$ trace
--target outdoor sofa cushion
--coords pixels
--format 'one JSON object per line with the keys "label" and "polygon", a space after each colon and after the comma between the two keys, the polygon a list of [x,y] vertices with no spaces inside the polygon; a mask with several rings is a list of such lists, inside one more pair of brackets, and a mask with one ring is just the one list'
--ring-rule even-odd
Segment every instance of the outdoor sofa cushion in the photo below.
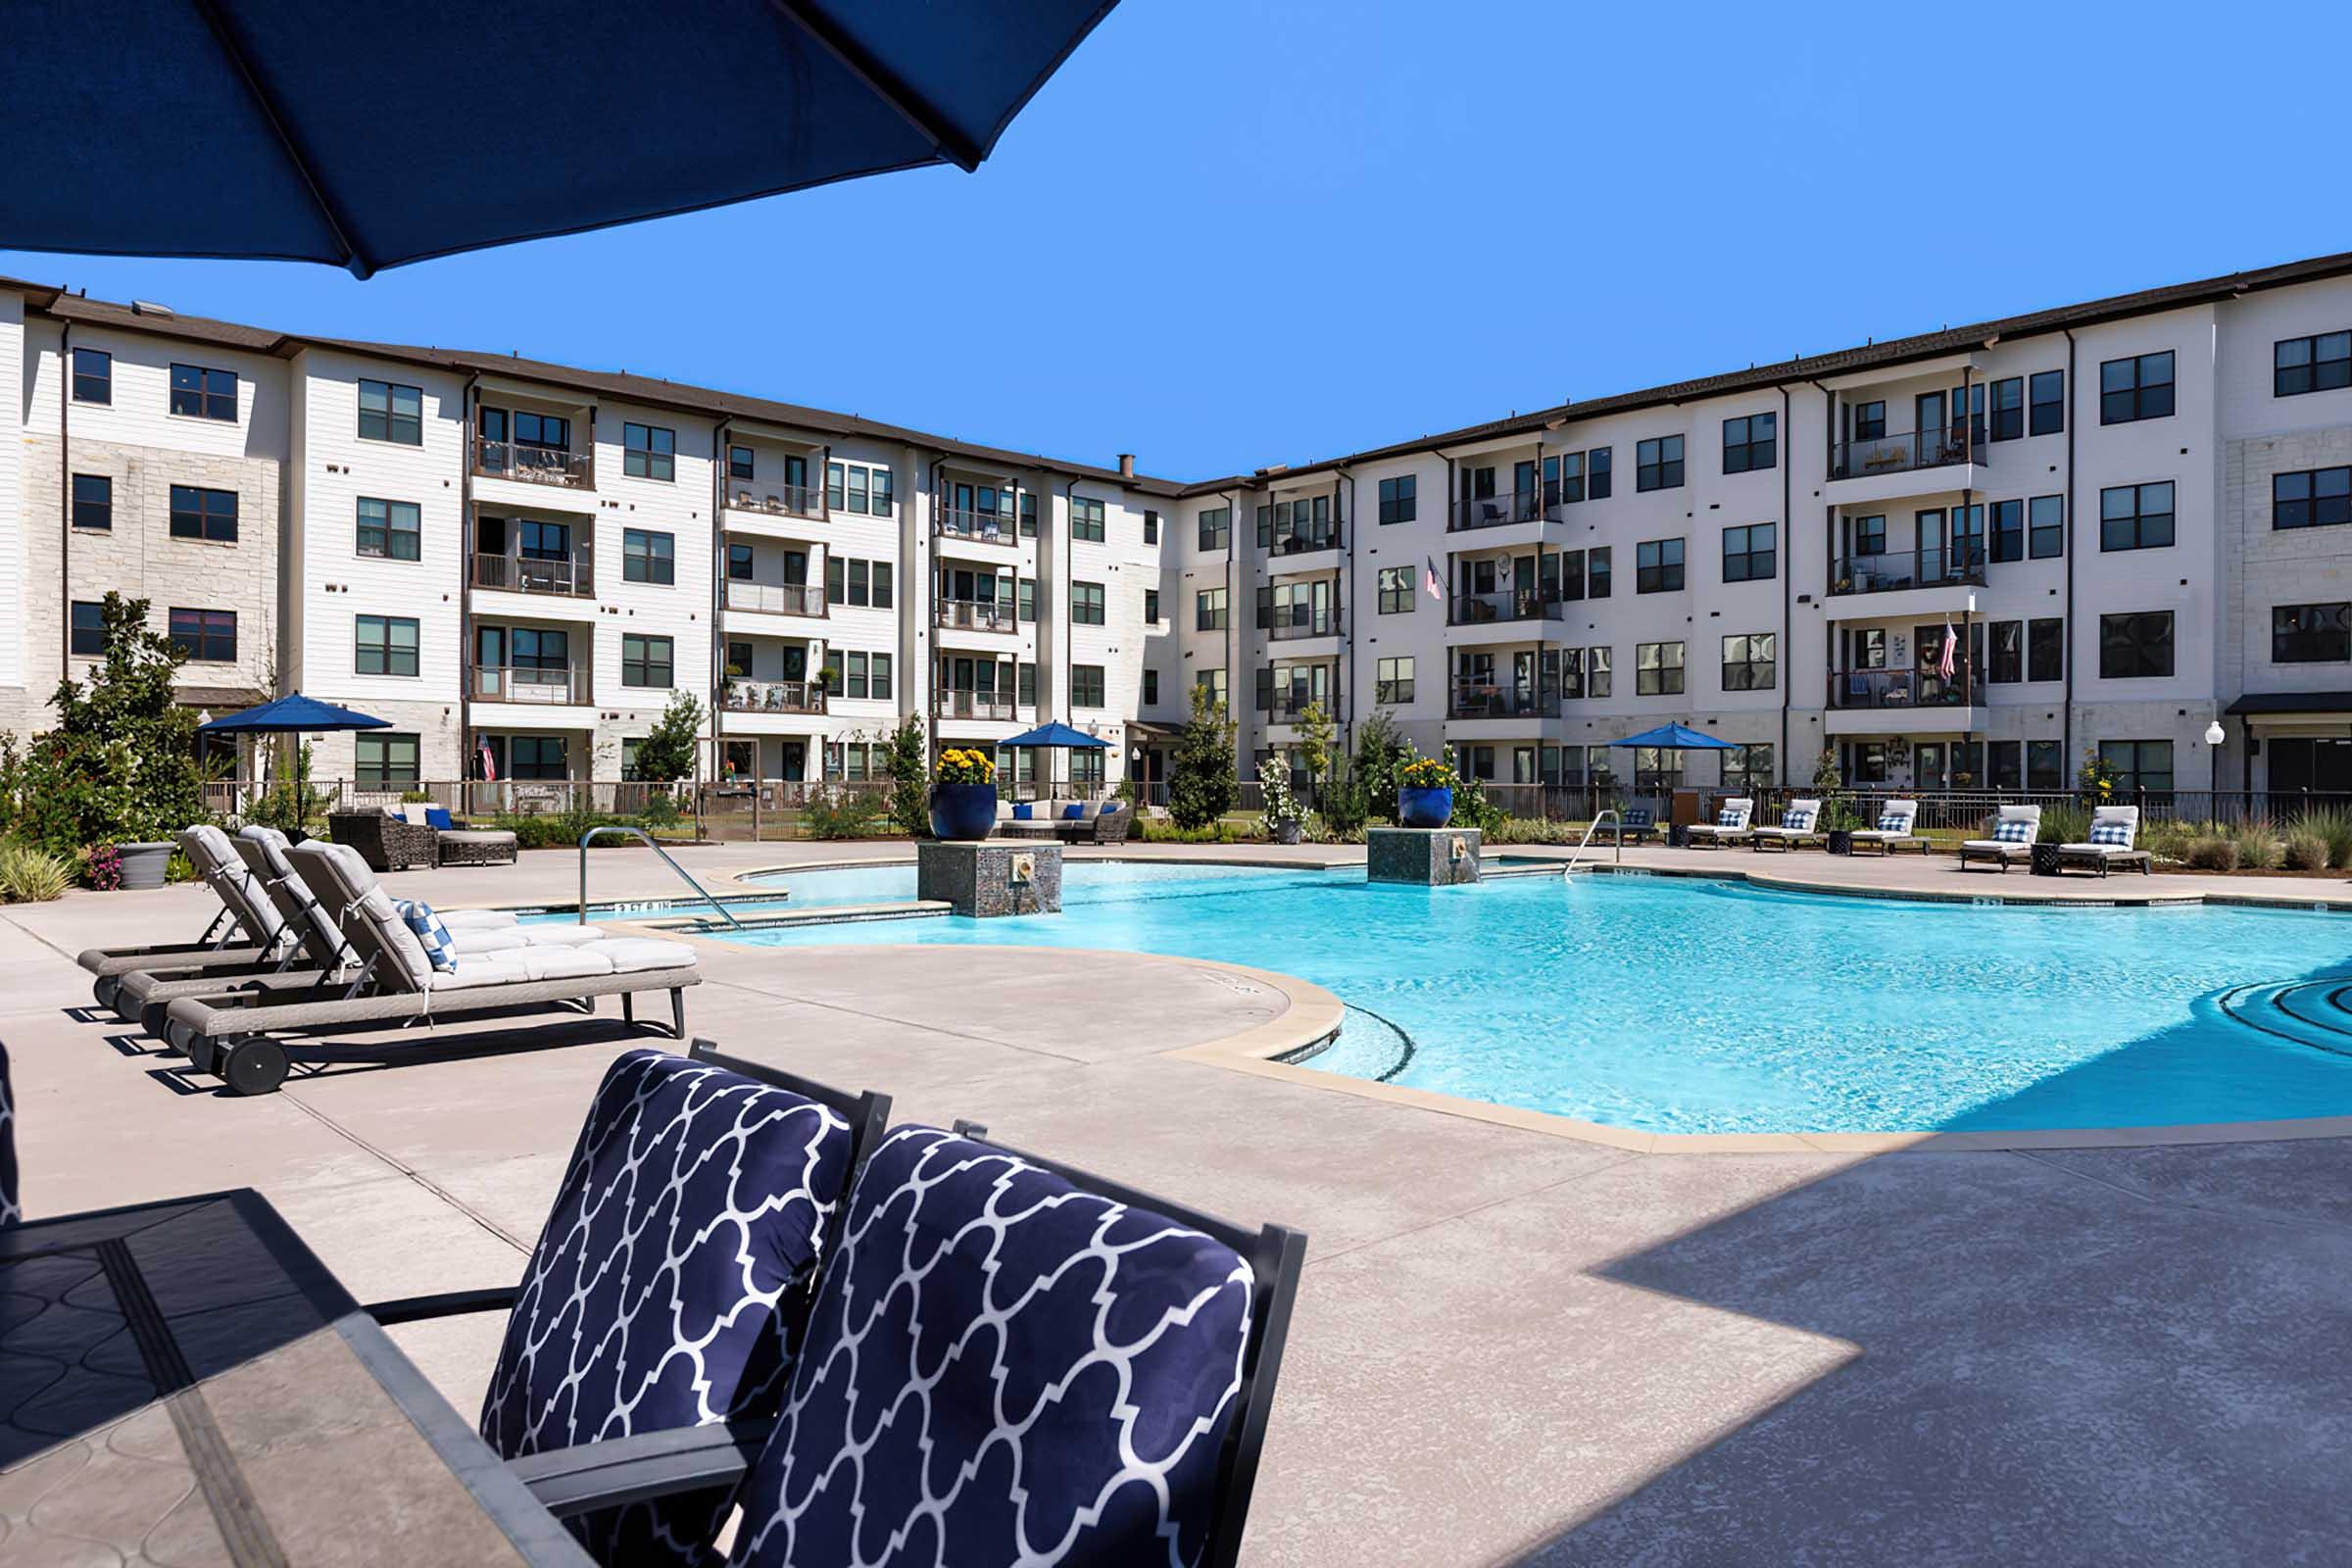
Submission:
{"label": "outdoor sofa cushion", "polygon": [[1012,806],[1011,812],[1012,819],[1019,820],[1029,820],[1033,818],[1034,810],[1032,803],[1026,802],[1020,802]]}
{"label": "outdoor sofa cushion", "polygon": [[1085,811],[1083,805],[1079,803],[1071,803],[1064,806],[1060,813],[1061,818],[1065,820],[1078,820],[1083,818]]}

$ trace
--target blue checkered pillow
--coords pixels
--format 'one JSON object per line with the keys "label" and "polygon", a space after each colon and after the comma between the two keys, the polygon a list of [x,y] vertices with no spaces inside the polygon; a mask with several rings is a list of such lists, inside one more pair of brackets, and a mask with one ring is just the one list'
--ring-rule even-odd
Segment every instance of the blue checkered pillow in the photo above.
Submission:
{"label": "blue checkered pillow", "polygon": [[2095,846],[2129,847],[2132,840],[2132,824],[2121,821],[2108,821],[2094,824],[2090,830],[2088,842]]}
{"label": "blue checkered pillow", "polygon": [[2009,819],[2000,821],[1994,826],[1993,837],[1995,842],[2006,844],[2026,844],[2034,841],[2036,823],[2023,819]]}
{"label": "blue checkered pillow", "polygon": [[395,906],[423,949],[433,969],[445,972],[454,971],[456,960],[454,938],[428,902],[396,900]]}
{"label": "blue checkered pillow", "polygon": [[1624,812],[1623,821],[1627,827],[1642,827],[1653,825],[1654,809],[1647,808],[1630,808]]}
{"label": "blue checkered pillow", "polygon": [[1742,825],[1746,817],[1746,809],[1742,808],[1727,807],[1719,811],[1717,827],[1728,829],[1734,829]]}
{"label": "blue checkered pillow", "polygon": [[1781,825],[1786,829],[1801,832],[1810,831],[1814,825],[1816,813],[1813,809],[1791,808],[1785,810]]}
{"label": "blue checkered pillow", "polygon": [[1877,830],[1883,833],[1907,833],[1911,820],[1901,812],[1886,812],[1878,819]]}

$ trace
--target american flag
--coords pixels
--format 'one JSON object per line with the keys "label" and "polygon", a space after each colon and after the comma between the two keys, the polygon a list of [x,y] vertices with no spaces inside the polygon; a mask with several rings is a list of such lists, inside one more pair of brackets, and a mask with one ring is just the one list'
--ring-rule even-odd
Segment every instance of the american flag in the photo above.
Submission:
{"label": "american flag", "polygon": [[481,777],[486,781],[497,781],[497,772],[491,750],[485,739],[480,746]]}
{"label": "american flag", "polygon": [[1426,590],[1432,599],[1443,603],[1446,597],[1443,578],[1432,558],[1425,557],[1425,584]]}
{"label": "american flag", "polygon": [[1953,628],[1947,620],[1944,626],[1937,673],[1947,681],[1955,675],[1957,660],[1957,639]]}

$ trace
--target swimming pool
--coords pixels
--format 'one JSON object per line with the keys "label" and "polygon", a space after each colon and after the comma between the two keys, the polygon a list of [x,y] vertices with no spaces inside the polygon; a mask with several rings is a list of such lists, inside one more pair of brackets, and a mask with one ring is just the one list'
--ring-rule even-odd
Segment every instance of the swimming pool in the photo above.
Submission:
{"label": "swimming pool", "polygon": [[2148,1126],[2352,1114],[2352,919],[2337,915],[2215,907],[2091,908],[1983,907],[1785,893],[1677,878],[1521,878],[1446,890],[1365,885],[1359,871],[1298,872],[1163,865],[1086,868],[1123,873],[1087,886],[1073,862],[1067,904],[1085,914],[760,930],[731,940],[775,947],[871,943],[1007,944],[1140,951],[1246,963],[1312,980],[1402,1032],[1351,1029],[1312,1066],[1632,1129],[1678,1133],[1978,1130]]}

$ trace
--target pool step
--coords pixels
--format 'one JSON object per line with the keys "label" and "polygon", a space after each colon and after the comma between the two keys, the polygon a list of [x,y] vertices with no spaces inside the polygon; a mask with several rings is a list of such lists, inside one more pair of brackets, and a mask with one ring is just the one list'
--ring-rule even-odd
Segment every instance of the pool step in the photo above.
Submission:
{"label": "pool step", "polygon": [[2221,1012],[2234,1022],[2300,1046],[2352,1057],[2352,975],[2332,975],[2242,986],[2222,993],[2213,1000]]}

